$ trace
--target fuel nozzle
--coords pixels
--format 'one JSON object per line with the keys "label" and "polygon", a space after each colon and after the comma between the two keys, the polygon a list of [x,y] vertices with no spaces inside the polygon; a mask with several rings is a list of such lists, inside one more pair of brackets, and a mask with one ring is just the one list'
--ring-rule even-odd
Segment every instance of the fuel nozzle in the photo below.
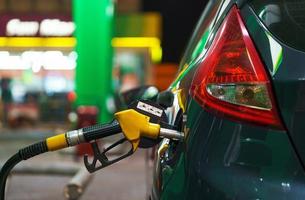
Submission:
{"label": "fuel nozzle", "polygon": [[184,137],[182,133],[176,130],[167,128],[163,128],[162,125],[155,123],[150,122],[150,117],[146,115],[142,114],[137,111],[133,109],[127,109],[129,110],[122,111],[115,114],[115,118],[118,120],[123,132],[125,137],[132,143],[134,150],[136,150],[139,144],[141,137],[145,137],[153,139],[156,139],[160,137],[163,138],[167,138],[180,140]]}
{"label": "fuel nozzle", "polygon": [[[137,101],[131,105],[130,109],[115,113],[115,118],[111,123],[94,125],[76,130],[69,131],[65,133],[48,138],[44,141],[32,145],[24,148],[19,151],[19,154],[22,160],[25,160],[40,154],[50,151],[54,151],[84,143],[90,143],[94,153],[92,162],[89,162],[88,156],[85,155],[84,162],[89,172],[93,172],[119,161],[134,153],[139,146],[142,137],[158,140],[160,138],[168,138],[178,140],[182,140],[184,137],[183,133],[176,130],[175,127],[168,124],[164,117],[165,115],[164,110],[160,106],[148,101]],[[131,146],[130,150],[125,154],[113,160],[109,159],[107,156],[107,152],[126,142],[130,142]],[[123,133],[123,137],[105,149],[101,152],[96,141],[96,140],[121,133]]]}
{"label": "fuel nozzle", "polygon": [[[140,145],[141,138],[145,137],[148,138],[157,140],[164,137],[173,139],[178,140],[182,140],[184,137],[182,133],[178,131],[172,126],[168,124],[164,117],[165,114],[163,109],[150,102],[146,101],[138,101],[131,105],[130,109],[115,113],[115,119],[107,129],[107,132],[104,126],[97,130],[95,134],[90,133],[91,137],[87,137],[88,133],[83,130],[81,131],[84,135],[84,138],[94,139],[100,138],[102,134],[104,138],[107,134],[108,136],[115,132],[119,133],[123,133],[124,137],[111,145],[105,149],[101,153],[96,142],[92,142],[91,145],[94,153],[93,160],[91,163],[88,160],[88,156],[84,156],[84,162],[87,169],[91,173],[103,168],[127,157],[134,153]],[[112,160],[107,156],[107,152],[125,142],[126,141],[132,145],[129,151],[116,159]]]}

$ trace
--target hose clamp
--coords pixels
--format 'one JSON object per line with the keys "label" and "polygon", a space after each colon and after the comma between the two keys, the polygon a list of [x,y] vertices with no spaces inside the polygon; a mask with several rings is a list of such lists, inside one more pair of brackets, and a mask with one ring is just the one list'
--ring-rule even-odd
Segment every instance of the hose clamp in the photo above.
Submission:
{"label": "hose clamp", "polygon": [[69,146],[74,146],[79,144],[85,142],[85,140],[82,129],[78,129],[80,130],[75,130],[67,132],[66,134],[66,138]]}

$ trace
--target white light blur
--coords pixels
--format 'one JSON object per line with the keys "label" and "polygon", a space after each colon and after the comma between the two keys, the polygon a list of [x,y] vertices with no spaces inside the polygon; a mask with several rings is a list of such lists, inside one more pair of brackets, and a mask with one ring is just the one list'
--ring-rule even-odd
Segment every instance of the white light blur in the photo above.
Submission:
{"label": "white light blur", "polygon": [[9,36],[34,36],[38,33],[42,36],[71,36],[75,30],[75,26],[74,22],[68,21],[62,21],[59,19],[45,19],[40,22],[36,21],[23,21],[20,19],[15,18],[10,20],[9,20],[7,24],[6,25],[6,34]]}
{"label": "white light blur", "polygon": [[18,81],[17,83],[13,84],[12,85],[12,95],[15,102],[22,102],[23,98],[26,93],[26,88],[22,83]]}
{"label": "white light blur", "polygon": [[62,52],[58,51],[48,51],[44,53],[43,58],[43,62],[42,64],[44,69],[49,70],[71,70],[75,69],[76,65],[76,61],[72,59],[69,58],[69,56],[64,56]]}
{"label": "white light blur", "polygon": [[42,66],[38,63],[33,63],[31,69],[32,67],[32,71],[35,73],[38,73],[40,71],[41,67]]}
{"label": "white light blur", "polygon": [[0,70],[25,70],[30,68],[30,66],[19,57],[21,56],[10,55],[12,56],[8,55],[10,56],[2,56],[1,59],[0,66]]}
{"label": "white light blur", "polygon": [[38,73],[42,68],[46,70],[74,70],[76,66],[77,53],[73,51],[68,54],[69,55],[65,55],[60,51],[26,51],[18,55],[10,55],[10,53],[6,51],[0,51],[0,60],[1,58],[0,66],[0,70],[19,70],[32,69],[33,73]]}
{"label": "white light blur", "polygon": [[77,60],[78,56],[76,52],[75,51],[71,51],[68,56],[70,58],[68,59]]}
{"label": "white light blur", "polygon": [[60,92],[64,92],[67,87],[67,81],[64,77],[60,76],[48,76],[45,78],[44,87],[47,93]]}
{"label": "white light blur", "polygon": [[40,35],[49,36],[67,36],[72,35],[75,29],[75,24],[72,22],[61,21],[60,19],[45,19],[41,21],[39,31]]}
{"label": "white light blur", "polygon": [[39,23],[35,21],[22,21],[19,19],[12,19],[10,20],[9,20],[6,26],[6,32],[8,36],[31,36],[35,35],[38,31],[39,27]]}
{"label": "white light blur", "polygon": [[7,51],[0,51],[0,58],[2,59],[3,57],[7,57],[11,54]]}

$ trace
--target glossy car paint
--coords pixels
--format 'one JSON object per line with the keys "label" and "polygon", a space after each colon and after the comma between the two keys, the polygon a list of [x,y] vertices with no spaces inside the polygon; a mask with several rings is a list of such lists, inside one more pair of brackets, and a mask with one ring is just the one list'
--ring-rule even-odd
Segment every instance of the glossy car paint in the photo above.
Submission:
{"label": "glossy car paint", "polygon": [[[269,70],[275,90],[276,97],[281,113],[289,134],[292,138],[292,142],[296,145],[297,150],[304,164],[305,160],[305,147],[304,143],[305,139],[305,68],[305,53],[286,45],[277,38],[271,34],[261,21],[260,23],[253,13],[253,11],[250,6],[242,10],[249,28],[250,33],[256,38],[255,40],[257,48],[265,63]],[[269,24],[270,27],[273,24]],[[273,54],[279,54],[277,55],[271,55]]]}
{"label": "glossy car paint", "polygon": [[[167,110],[171,124],[179,125],[186,136],[185,141],[179,142],[164,140],[160,146],[163,150],[158,152],[152,195],[152,199],[214,199],[301,199],[305,199],[305,183],[304,168],[301,160],[305,158],[305,145],[303,145],[305,129],[304,107],[305,91],[304,82],[305,78],[304,53],[289,47],[275,37],[256,15],[248,2],[225,1],[220,4],[215,15],[209,18],[208,22],[202,22],[198,24],[211,23],[200,35],[202,37],[194,41],[195,36],[191,38],[190,44],[182,61],[180,74],[170,88],[174,95],[174,102],[172,107]],[[204,58],[205,53],[208,49],[213,36],[228,11],[234,3],[238,5],[248,31],[253,40],[272,81],[278,107],[285,126],[287,130],[275,130],[217,117],[207,112],[194,100],[189,95],[190,85],[197,67]],[[204,13],[212,13],[207,10],[214,8],[211,3]]]}

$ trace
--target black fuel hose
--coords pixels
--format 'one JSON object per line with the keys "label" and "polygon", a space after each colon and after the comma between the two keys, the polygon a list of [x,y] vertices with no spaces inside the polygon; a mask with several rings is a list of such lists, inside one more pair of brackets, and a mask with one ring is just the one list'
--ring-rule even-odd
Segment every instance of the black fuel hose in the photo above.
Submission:
{"label": "black fuel hose", "polygon": [[4,165],[1,170],[0,177],[0,200],[4,200],[5,198],[5,194],[6,182],[7,178],[10,173],[10,172],[18,163],[22,161],[22,159],[19,153],[17,153],[11,157]]}
{"label": "black fuel hose", "polygon": [[36,143],[19,150],[20,151],[8,159],[6,163],[3,166],[0,172],[0,200],[5,200],[5,194],[6,182],[7,178],[11,171],[17,164],[23,160],[26,160],[37,155],[47,152],[48,150],[46,143],[46,141],[43,141]]}
{"label": "black fuel hose", "polygon": [[[19,152],[14,155],[5,163],[0,172],[0,200],[5,200],[5,195],[6,181],[8,176],[10,172],[17,164],[23,160],[26,160],[40,154],[50,151],[54,151],[65,148],[69,146],[73,146],[82,143],[90,142],[90,141],[106,137],[112,135],[117,134],[122,132],[120,125],[117,120],[113,120],[111,123],[105,124],[99,124],[83,128],[75,131],[73,131],[61,134],[48,138],[45,140],[31,145],[19,150]],[[80,142],[80,132],[84,139]]]}

